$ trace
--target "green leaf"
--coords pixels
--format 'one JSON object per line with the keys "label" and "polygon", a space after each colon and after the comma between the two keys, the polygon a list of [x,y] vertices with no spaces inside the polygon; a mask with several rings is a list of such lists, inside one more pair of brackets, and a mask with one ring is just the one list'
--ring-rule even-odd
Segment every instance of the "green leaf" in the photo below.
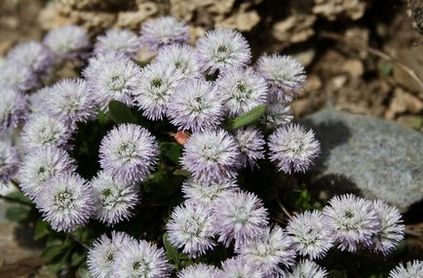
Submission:
{"label": "green leaf", "polygon": [[5,216],[8,220],[16,222],[21,222],[28,218],[28,215],[30,210],[26,207],[22,207],[18,206],[20,207],[11,207],[6,210]]}
{"label": "green leaf", "polygon": [[161,155],[165,158],[166,158],[175,164],[179,164],[179,160],[182,154],[182,146],[176,143],[172,142],[161,142],[160,145]]}
{"label": "green leaf", "polygon": [[90,278],[90,275],[85,265],[83,265],[79,267],[76,273],[76,277],[79,278]]}
{"label": "green leaf", "polygon": [[180,255],[178,251],[170,242],[166,233],[163,236],[163,244],[165,248],[167,259],[172,262],[175,266],[176,267],[180,265]]}
{"label": "green leaf", "polygon": [[30,199],[24,195],[19,191],[15,191],[5,195],[9,198],[20,201],[21,202],[30,205],[32,205],[32,203]]}
{"label": "green leaf", "polygon": [[80,265],[85,259],[85,257],[86,257],[84,252],[73,252],[70,259],[70,265],[73,267]]}
{"label": "green leaf", "polygon": [[256,122],[265,114],[266,110],[266,105],[259,105],[251,110],[233,119],[229,120],[230,121],[226,124],[226,128],[229,130],[233,130],[252,124]]}
{"label": "green leaf", "polygon": [[45,237],[50,234],[49,228],[49,224],[41,220],[37,220],[35,224],[34,233],[34,240],[38,240]]}
{"label": "green leaf", "polygon": [[64,256],[69,246],[66,242],[64,244],[51,246],[44,249],[43,253],[42,251],[42,256],[44,260],[48,262],[60,256]]}
{"label": "green leaf", "polygon": [[187,171],[182,169],[177,169],[175,170],[174,170],[172,174],[176,176],[188,177],[190,174],[191,173]]}
{"label": "green leaf", "polygon": [[109,109],[112,120],[117,124],[126,123],[139,123],[139,120],[137,116],[129,107],[122,103],[118,101],[111,101],[109,104]]}

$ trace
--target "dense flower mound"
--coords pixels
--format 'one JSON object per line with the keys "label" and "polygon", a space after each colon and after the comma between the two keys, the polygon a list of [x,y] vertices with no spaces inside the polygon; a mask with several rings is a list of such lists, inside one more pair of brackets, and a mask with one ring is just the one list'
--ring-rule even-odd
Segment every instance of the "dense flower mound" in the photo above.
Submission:
{"label": "dense flower mound", "polygon": [[415,261],[408,262],[405,264],[401,264],[399,265],[389,273],[389,278],[418,278],[422,276],[423,270],[423,261],[413,260]]}

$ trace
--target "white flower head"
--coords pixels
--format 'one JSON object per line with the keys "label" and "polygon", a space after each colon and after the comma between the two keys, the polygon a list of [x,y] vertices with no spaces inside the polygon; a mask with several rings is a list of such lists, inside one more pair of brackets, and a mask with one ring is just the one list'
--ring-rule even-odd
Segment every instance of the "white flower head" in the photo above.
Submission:
{"label": "white flower head", "polygon": [[121,53],[129,57],[134,57],[137,53],[141,47],[139,39],[137,35],[130,30],[110,29],[103,35],[97,37],[97,41],[94,47],[94,53],[99,54],[104,54],[110,52],[116,52]]}

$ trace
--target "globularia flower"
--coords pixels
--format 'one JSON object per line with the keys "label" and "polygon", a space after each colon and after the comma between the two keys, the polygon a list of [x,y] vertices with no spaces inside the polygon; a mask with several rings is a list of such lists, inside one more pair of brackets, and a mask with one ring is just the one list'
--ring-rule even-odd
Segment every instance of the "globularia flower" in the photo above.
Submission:
{"label": "globularia flower", "polygon": [[373,239],[372,248],[377,252],[387,255],[395,249],[395,248],[404,237],[404,232],[405,226],[401,223],[403,223],[401,215],[398,209],[392,206],[390,206],[384,202],[380,200],[372,201],[372,207],[378,216],[380,223],[379,229]]}
{"label": "globularia flower", "polygon": [[88,270],[90,274],[90,277],[97,278],[105,278],[112,277],[112,267],[118,253],[125,249],[126,245],[130,242],[136,240],[131,237],[125,233],[112,231],[111,238],[104,234],[95,241],[92,247],[88,250],[87,260]]}
{"label": "globularia flower", "polygon": [[219,274],[219,278],[235,278],[233,277],[240,278],[265,278],[265,277],[262,271],[254,266],[247,263],[242,259],[238,257],[234,257],[236,258],[232,258],[225,260],[222,264],[222,269]]}
{"label": "globularia flower", "polygon": [[144,240],[132,241],[125,245],[125,249],[120,252],[118,252],[113,266],[113,275],[110,277],[130,278],[134,277],[157,278],[163,278],[170,277],[170,266],[166,258],[164,250],[162,248],[158,248],[155,244],[150,243]]}
{"label": "globularia flower", "polygon": [[218,236],[218,240],[224,244],[227,248],[234,240],[234,246],[236,250],[245,245],[249,241],[259,237],[263,232],[268,223],[268,215],[267,211],[264,207],[262,202],[254,193],[236,192],[219,199],[215,207],[213,221],[213,229]]}
{"label": "globularia flower", "polygon": [[250,67],[246,69],[231,69],[219,75],[218,79],[216,81],[216,90],[223,96],[225,109],[227,113],[230,117],[239,115],[249,111],[259,105],[266,103],[267,97],[267,87],[265,79],[254,72]]}
{"label": "globularia flower", "polygon": [[46,35],[43,41],[44,44],[55,54],[57,59],[77,58],[82,52],[86,51],[90,44],[88,36],[86,30],[78,26],[74,25],[67,25],[50,30]]}
{"label": "globularia flower", "polygon": [[156,51],[160,48],[166,45],[175,44],[180,44],[188,42],[188,27],[183,23],[178,21],[174,18],[169,16],[147,20],[142,26],[140,32],[140,40],[142,45],[148,47],[151,51]]}
{"label": "globularia flower", "polygon": [[221,122],[223,115],[223,107],[221,95],[217,93],[213,87],[212,83],[201,79],[193,79],[185,82],[182,85],[175,89],[175,92],[169,102],[168,109],[168,115],[172,124],[183,130],[190,130],[194,132],[203,131],[216,128]]}
{"label": "globularia flower", "polygon": [[38,81],[35,72],[29,67],[20,63],[10,60],[6,60],[0,67],[0,85],[3,89],[9,88],[21,91],[26,91],[31,89],[38,85]]}
{"label": "globularia flower", "polygon": [[122,124],[111,130],[103,139],[100,146],[100,162],[101,166],[106,173],[113,176],[118,179],[130,183],[134,183],[144,180],[152,171],[158,159],[159,149],[155,137],[146,129],[134,124]]}
{"label": "globularia flower", "polygon": [[143,115],[152,120],[161,120],[165,114],[168,106],[170,97],[174,92],[182,77],[179,73],[174,70],[173,66],[158,63],[154,63],[147,66],[142,69],[138,87],[134,92],[135,100],[140,108],[143,112]]}
{"label": "globularia flower", "polygon": [[332,234],[331,228],[329,229],[325,218],[321,212],[315,210],[313,211],[307,211],[291,218],[286,229],[291,236],[294,243],[294,248],[300,255],[309,257],[311,260],[322,258],[333,245]]}
{"label": "globularia flower", "polygon": [[260,122],[267,128],[270,129],[275,129],[281,126],[291,123],[294,117],[291,108],[286,104],[282,102],[275,102],[273,103],[269,103],[266,109],[265,115],[262,118]]}
{"label": "globularia flower", "polygon": [[3,132],[11,128],[16,128],[19,124],[25,120],[27,113],[27,104],[25,95],[18,91],[17,90],[4,88],[5,89],[0,89],[1,100],[0,105],[0,132]]}
{"label": "globularia flower", "polygon": [[252,167],[257,165],[256,161],[264,158],[264,147],[266,143],[263,134],[258,129],[250,127],[245,128],[236,130],[234,135],[239,147],[241,155],[240,158],[242,167],[247,167],[248,165]]}
{"label": "globularia flower", "polygon": [[316,139],[313,131],[311,130],[307,131],[299,125],[293,124],[289,124],[279,128],[272,133],[269,138],[268,144],[270,152],[270,160],[277,163],[279,170],[288,174],[295,172],[304,172],[308,170],[313,163],[313,160],[320,154],[320,144]]}
{"label": "globularia flower", "polygon": [[195,133],[189,138],[184,146],[183,155],[181,159],[181,163],[184,169],[189,171],[194,178],[207,183],[214,182],[221,183],[228,179],[235,178],[240,164],[239,158],[240,154],[234,138],[225,131],[220,129],[215,131],[207,131],[203,133]]}
{"label": "globularia flower", "polygon": [[282,101],[289,102],[295,99],[302,89],[305,83],[306,79],[304,68],[297,60],[289,56],[271,55],[273,56],[262,56],[257,63],[258,70],[266,79],[270,87],[269,94],[269,99],[272,101]]}
{"label": "globularia flower", "polygon": [[86,224],[94,211],[94,200],[92,191],[85,180],[76,174],[72,173],[64,173],[57,175],[47,181],[35,200],[37,206],[42,214],[44,220],[50,223],[51,227],[55,230],[69,232],[75,230],[78,226]]}
{"label": "globularia flower", "polygon": [[69,173],[75,170],[75,164],[66,151],[53,147],[48,146],[32,150],[33,151],[27,153],[24,158],[18,173],[18,178],[20,182],[20,187],[25,194],[32,199],[35,199],[41,190],[45,187],[45,183],[51,178],[62,173]]}
{"label": "globularia flower", "polygon": [[187,253],[190,257],[195,258],[203,254],[208,250],[212,249],[215,244],[212,238],[214,234],[212,230],[212,220],[210,217],[210,209],[200,206],[195,206],[190,203],[186,203],[175,208],[171,215],[170,219],[167,225],[167,231],[169,239],[172,245],[178,248],[182,248],[183,253]]}
{"label": "globularia flower", "polygon": [[105,223],[112,225],[127,219],[132,215],[132,210],[137,204],[139,200],[138,193],[138,189],[134,186],[123,181],[120,181],[113,177],[101,171],[92,181],[91,183],[96,201],[96,218]]}
{"label": "globularia flower", "polygon": [[49,69],[53,63],[53,53],[46,47],[40,43],[33,41],[28,42],[19,44],[12,49],[8,54],[7,59],[8,59],[16,63],[19,63],[23,65],[28,67],[35,72],[39,73],[43,73],[49,70]]}
{"label": "globularia flower", "polygon": [[399,264],[395,269],[391,270],[389,274],[389,278],[420,278],[423,272],[423,261],[414,260],[414,261],[407,262],[404,266],[404,264]]}
{"label": "globularia flower", "polygon": [[30,94],[28,98],[29,106],[29,110],[34,114],[45,114],[48,110],[48,106],[47,102],[51,95],[52,89],[50,86],[46,86]]}
{"label": "globularia flower", "polygon": [[177,273],[177,278],[200,278],[198,277],[205,278],[220,278],[218,269],[214,266],[201,263],[197,264],[194,264],[187,267],[183,269]]}
{"label": "globularia flower", "polygon": [[5,141],[1,140],[0,143],[0,185],[3,184],[7,184],[11,178],[13,178],[16,173],[18,169],[19,158],[18,154],[17,149],[10,144],[10,142]]}
{"label": "globularia flower", "polygon": [[291,271],[283,273],[281,277],[284,278],[324,278],[328,276],[327,270],[323,268],[314,262],[309,260],[301,260],[300,262],[293,267]]}
{"label": "globularia flower", "polygon": [[174,44],[172,45],[166,46],[160,49],[156,57],[156,62],[160,64],[164,64],[168,66],[173,66],[176,71],[180,73],[182,77],[187,78],[200,77],[200,68],[197,57],[196,50],[188,45],[184,45]]}
{"label": "globularia flower", "polygon": [[292,238],[288,236],[282,228],[276,226],[272,228],[266,228],[264,232],[261,235],[238,250],[239,255],[246,263],[258,268],[265,274],[265,277],[274,277],[272,276],[281,273],[280,265],[289,266],[293,264],[296,256],[294,249],[292,248],[293,244]]}
{"label": "globularia flower", "polygon": [[104,54],[112,51],[116,52],[121,53],[129,57],[134,57],[140,49],[140,42],[138,37],[136,34],[129,30],[110,29],[103,35],[97,37],[97,41],[94,48],[94,53],[98,55],[99,54]]}
{"label": "globularia flower", "polygon": [[324,208],[323,213],[327,218],[328,227],[333,230],[332,234],[338,246],[341,250],[346,250],[350,252],[355,252],[361,247],[366,247],[371,246],[373,239],[378,232],[380,225],[377,213],[373,207],[371,202],[355,196],[351,194],[344,194],[346,195],[335,196],[329,201],[329,205]]}
{"label": "globularia flower", "polygon": [[199,60],[202,65],[203,71],[209,72],[213,72],[217,70],[226,70],[232,68],[241,68],[250,62],[251,57],[251,53],[247,40],[239,33],[230,29],[225,29],[218,29],[208,32],[205,36],[198,39],[196,47],[198,52]]}

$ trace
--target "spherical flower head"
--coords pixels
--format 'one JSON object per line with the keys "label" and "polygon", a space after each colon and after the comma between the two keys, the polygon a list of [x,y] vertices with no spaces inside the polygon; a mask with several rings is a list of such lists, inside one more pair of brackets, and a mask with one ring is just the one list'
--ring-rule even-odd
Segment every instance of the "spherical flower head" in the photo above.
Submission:
{"label": "spherical flower head", "polygon": [[300,262],[293,267],[291,271],[287,272],[286,272],[280,277],[285,278],[305,278],[303,277],[312,278],[324,278],[328,276],[328,274],[326,270],[314,262],[309,260],[301,260]]}
{"label": "spherical flower head", "polygon": [[88,49],[90,45],[88,35],[85,29],[78,26],[72,25],[68,25],[66,26],[58,27],[49,31],[44,38],[43,42],[56,56],[56,58],[60,60],[65,59],[72,59],[77,58],[84,52]]}
{"label": "spherical flower head", "polygon": [[6,60],[0,67],[0,85],[3,89],[8,88],[21,91],[27,91],[37,86],[38,84],[38,80],[36,75],[34,71],[29,67],[18,62],[11,60]]}
{"label": "spherical flower head", "polygon": [[260,121],[262,125],[266,127],[267,129],[271,129],[272,130],[284,125],[291,123],[294,117],[291,109],[290,106],[283,102],[276,102],[272,103],[268,103],[265,114]]}
{"label": "spherical flower head", "polygon": [[157,278],[163,278],[170,277],[170,266],[166,258],[164,250],[162,248],[158,248],[155,244],[150,243],[144,240],[132,241],[125,245],[125,248],[118,252],[113,266],[113,274],[111,277],[129,278],[134,277]]}
{"label": "spherical flower head", "polygon": [[251,58],[251,52],[247,41],[239,32],[229,29],[225,29],[221,28],[208,32],[205,36],[198,39],[196,47],[197,49],[199,58],[202,65],[203,71],[210,72],[214,72],[217,70],[223,71],[232,68],[240,68],[248,64]]}
{"label": "spherical flower head", "polygon": [[114,177],[119,180],[130,183],[135,183],[144,180],[151,172],[154,168],[158,160],[159,150],[158,144],[154,136],[146,129],[134,124],[121,124],[110,131],[103,139],[100,146],[100,164],[104,172]]}
{"label": "spherical flower head", "polygon": [[125,249],[126,245],[135,240],[130,236],[125,233],[121,232],[112,231],[110,239],[106,234],[104,234],[96,240],[90,248],[88,252],[87,259],[88,270],[91,277],[96,278],[105,278],[112,277],[112,267],[118,253]]}
{"label": "spherical flower head", "polygon": [[115,178],[101,171],[91,182],[91,186],[93,189],[94,195],[96,202],[96,218],[102,222],[111,225],[115,224],[128,219],[132,216],[132,211],[139,201],[138,191],[137,187]]}
{"label": "spherical flower head", "polygon": [[245,128],[237,129],[234,134],[235,138],[240,150],[241,156],[240,155],[241,164],[243,168],[249,166],[252,168],[257,165],[256,161],[264,158],[264,148],[266,143],[263,135],[260,130],[250,127]]}
{"label": "spherical flower head", "polygon": [[182,44],[187,42],[189,37],[188,31],[188,27],[183,23],[178,21],[174,18],[169,16],[147,20],[142,26],[140,32],[140,40],[142,45],[149,48],[152,51],[156,51],[162,47],[167,45],[174,44]]}
{"label": "spherical flower head", "polygon": [[169,103],[170,98],[175,91],[175,89],[181,81],[182,76],[169,65],[157,63],[154,63],[147,66],[142,69],[138,87],[134,92],[134,98],[139,108],[143,111],[143,115],[152,120],[161,120],[165,114]]}
{"label": "spherical flower head", "polygon": [[279,170],[290,175],[293,172],[299,172],[304,173],[311,167],[315,159],[320,153],[320,144],[316,139],[313,131],[311,130],[307,131],[299,125],[293,124],[288,124],[288,125],[278,128],[270,135],[268,143],[270,160],[276,163]]}
{"label": "spherical flower head", "polygon": [[13,178],[17,171],[18,170],[19,158],[17,149],[13,146],[12,146],[10,142],[1,140],[0,143],[0,184],[7,184],[10,179]]}
{"label": "spherical flower head", "polygon": [[169,66],[173,66],[178,73],[184,78],[189,78],[200,77],[201,73],[197,55],[195,49],[189,45],[185,45],[173,44],[174,45],[165,46],[160,49],[156,57],[156,63],[163,64]]}
{"label": "spherical flower head", "polygon": [[54,147],[46,146],[35,149],[25,155],[21,166],[18,173],[18,179],[20,182],[20,187],[25,194],[32,199],[35,199],[45,186],[47,181],[53,177],[62,173],[72,173],[75,169],[75,162],[70,157],[66,151]]}
{"label": "spherical flower head", "polygon": [[218,241],[223,243],[227,248],[233,241],[235,250],[236,250],[243,246],[248,242],[260,236],[268,224],[268,212],[264,207],[262,202],[254,193],[234,192],[231,194],[219,199],[215,207],[213,228],[218,237]]}
{"label": "spherical flower head", "polygon": [[48,106],[47,102],[50,97],[52,88],[49,86],[45,86],[47,87],[43,87],[36,91],[30,94],[28,97],[29,106],[29,110],[34,114],[45,114],[48,110]]}
{"label": "spherical flower head", "polygon": [[372,201],[372,206],[377,215],[380,222],[379,229],[375,236],[373,240],[372,249],[379,253],[387,255],[393,251],[404,237],[404,233],[405,225],[404,227],[401,214],[397,208],[390,206],[384,202],[380,200]]}
{"label": "spherical flower head", "polygon": [[97,37],[97,41],[94,47],[94,53],[98,55],[99,54],[104,54],[110,52],[116,52],[121,53],[131,58],[136,55],[140,48],[140,42],[138,36],[130,30],[110,29],[103,35]]}
{"label": "spherical flower head", "polygon": [[233,277],[240,278],[265,278],[265,277],[262,271],[254,266],[245,262],[242,258],[236,257],[235,258],[231,258],[226,260],[222,263],[222,270],[219,274],[219,278],[235,278]]}
{"label": "spherical flower head", "polygon": [[43,219],[49,223],[54,230],[69,232],[74,231],[78,226],[82,226],[86,224],[94,211],[94,199],[92,191],[85,180],[76,174],[72,173],[63,173],[53,177],[47,181],[34,201],[42,214]]}
{"label": "spherical flower head", "polygon": [[380,222],[377,214],[373,207],[371,202],[355,196],[351,194],[344,194],[346,195],[335,196],[329,201],[329,205],[324,208],[323,213],[327,218],[328,227],[332,230],[333,236],[337,244],[339,249],[351,252],[355,252],[361,247],[367,247],[372,244],[372,240],[378,232],[380,226]]}
{"label": "spherical flower head", "polygon": [[194,264],[187,267],[183,269],[177,273],[177,278],[216,278],[220,277],[218,269],[214,266],[201,263],[197,263],[199,264]]}
{"label": "spherical flower head", "polygon": [[269,99],[272,101],[282,101],[289,102],[295,99],[301,91],[306,81],[306,77],[304,68],[295,58],[288,56],[273,55],[271,56],[263,56],[258,60],[257,65],[258,71],[264,76],[268,83],[269,87]]}
{"label": "spherical flower head", "polygon": [[189,130],[196,132],[214,129],[219,125],[222,120],[223,114],[223,105],[221,95],[216,92],[212,84],[202,79],[192,79],[185,82],[178,87],[177,87],[169,102],[167,114],[172,124],[183,130]]}
{"label": "spherical flower head", "polygon": [[293,241],[280,227],[276,226],[272,228],[267,227],[261,235],[238,250],[239,256],[247,263],[260,269],[265,275],[265,277],[271,277],[281,272],[279,265],[289,266],[293,264],[296,256],[293,246]]}
{"label": "spherical flower head", "polygon": [[54,56],[52,52],[46,47],[40,43],[33,41],[28,42],[19,44],[12,49],[8,54],[7,59],[8,59],[16,63],[18,63],[28,67],[33,71],[37,73],[44,73],[50,69],[53,64],[54,60]]}
{"label": "spherical flower head", "polygon": [[225,109],[227,113],[230,117],[237,116],[251,110],[259,105],[266,103],[267,97],[267,85],[265,79],[254,72],[251,68],[243,69],[231,69],[219,75],[218,79],[216,81],[216,90],[223,96]]}
{"label": "spherical flower head", "polygon": [[15,128],[26,119],[27,111],[27,103],[25,95],[18,91],[17,90],[4,88],[0,90],[0,94],[2,97],[0,104],[0,132],[4,132],[12,128]]}
{"label": "spherical flower head", "polygon": [[395,269],[391,270],[389,274],[389,278],[420,278],[423,272],[423,261],[414,260],[414,261],[407,262],[404,266],[404,264],[399,264]]}
{"label": "spherical flower head", "polygon": [[189,255],[190,257],[195,258],[204,254],[209,250],[213,248],[215,244],[212,238],[214,234],[212,230],[212,220],[210,216],[210,209],[200,206],[195,206],[189,203],[186,203],[175,208],[172,213],[169,221],[166,227],[169,240],[174,247],[182,248],[182,252]]}
{"label": "spherical flower head", "polygon": [[183,155],[181,159],[181,163],[183,168],[191,173],[194,178],[202,182],[210,183],[211,182],[223,182],[228,179],[232,179],[236,177],[240,164],[239,158],[240,154],[238,147],[233,137],[223,130],[220,129],[215,131],[207,131],[203,133],[195,133],[189,138],[184,146]]}
{"label": "spherical flower head", "polygon": [[303,256],[306,256],[313,260],[315,259],[319,259],[325,256],[328,250],[333,246],[332,231],[327,226],[327,221],[321,212],[315,210],[313,211],[307,211],[291,218],[286,229],[288,234],[290,234],[294,243],[294,248],[296,252]]}

